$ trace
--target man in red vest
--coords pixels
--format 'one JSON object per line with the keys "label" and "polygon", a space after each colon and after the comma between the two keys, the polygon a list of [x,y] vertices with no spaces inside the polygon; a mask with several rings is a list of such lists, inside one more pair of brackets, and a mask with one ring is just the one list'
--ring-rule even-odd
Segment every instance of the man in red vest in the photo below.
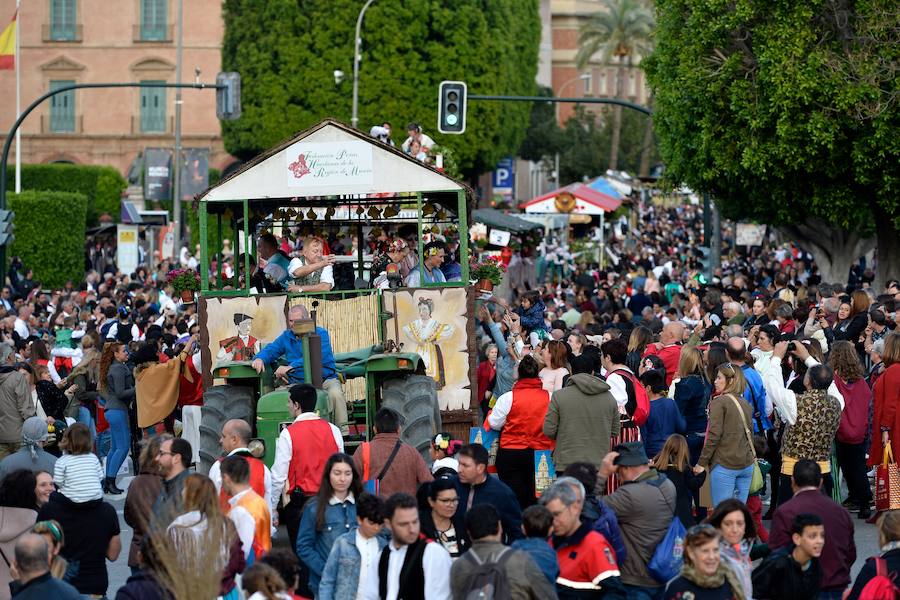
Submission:
{"label": "man in red vest", "polygon": [[340,431],[336,426],[321,418],[315,412],[317,400],[316,389],[308,384],[298,384],[291,387],[288,408],[295,421],[282,430],[276,443],[274,462],[272,468],[271,504],[277,505],[278,500],[285,496],[279,519],[286,526],[291,547],[296,549],[296,539],[304,506],[309,497],[314,496],[319,489],[325,464],[331,455],[344,449]]}
{"label": "man in red vest", "polygon": [[[241,456],[247,459],[250,468],[249,485],[257,494],[268,502],[270,507],[270,515],[274,516],[277,505],[277,500],[272,504],[272,475],[270,471],[260,459],[253,457],[248,447],[252,433],[251,427],[246,421],[239,419],[233,419],[226,422],[223,427],[219,442],[224,452],[224,457],[233,456]],[[228,501],[230,497],[222,485],[221,466],[222,459],[218,459],[211,467],[208,475],[215,485],[219,492],[220,506],[224,514],[228,514],[230,507]]]}

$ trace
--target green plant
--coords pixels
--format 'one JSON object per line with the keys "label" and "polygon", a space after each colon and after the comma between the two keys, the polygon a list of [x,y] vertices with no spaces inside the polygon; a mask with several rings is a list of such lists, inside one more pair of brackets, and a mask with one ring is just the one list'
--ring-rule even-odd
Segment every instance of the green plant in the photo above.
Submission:
{"label": "green plant", "polygon": [[47,191],[24,191],[9,196],[9,209],[15,212],[15,240],[6,257],[19,256],[27,267],[33,269],[36,280],[48,287],[62,287],[69,279],[76,283],[84,279],[84,252],[86,219],[88,200],[83,193]]}
{"label": "green plant", "polygon": [[171,270],[167,273],[166,282],[174,288],[175,292],[179,294],[183,291],[189,291],[194,292],[199,291],[201,283],[199,275],[195,270],[184,268],[182,269],[175,269]]}
{"label": "green plant", "polygon": [[[364,68],[360,71],[359,126],[363,131],[389,120],[393,125],[393,139],[398,145],[406,137],[405,127],[409,121],[418,122],[437,143],[455,149],[459,171],[468,177],[492,169],[502,157],[516,153],[529,122],[529,103],[468,102],[466,136],[442,136],[435,132],[437,105],[434,99],[440,80],[466,80],[471,93],[488,94],[531,95],[535,90],[541,24],[538,0],[377,0],[366,13],[362,52]],[[348,123],[351,119],[350,80],[335,86],[334,69],[352,73],[355,24],[362,4],[361,0],[332,0],[326,3],[307,0],[225,0],[223,4],[224,36],[222,42],[222,69],[241,72],[243,111],[241,119],[221,123],[226,149],[238,158],[249,159],[329,115]]]}
{"label": "green plant", "polygon": [[[87,199],[87,225],[94,226],[102,214],[107,213],[118,222],[120,198],[127,185],[124,178],[115,168],[107,166],[61,164],[27,164],[22,166],[22,190],[38,190],[82,193]],[[12,189],[15,174],[10,168],[7,178],[8,189]]]}
{"label": "green plant", "polygon": [[487,280],[491,281],[495,285],[499,285],[502,281],[506,268],[500,261],[499,257],[488,257],[479,262],[474,262],[470,264],[470,278],[476,281]]}

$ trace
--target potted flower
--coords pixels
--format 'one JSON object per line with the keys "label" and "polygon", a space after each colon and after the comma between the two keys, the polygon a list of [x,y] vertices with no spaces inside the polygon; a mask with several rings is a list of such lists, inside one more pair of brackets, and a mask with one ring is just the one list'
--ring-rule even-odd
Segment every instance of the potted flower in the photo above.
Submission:
{"label": "potted flower", "polygon": [[194,302],[194,293],[200,289],[200,278],[198,273],[192,269],[182,268],[184,269],[174,269],[168,272],[166,280],[168,284],[172,285],[176,293],[180,295],[183,302],[187,304]]}
{"label": "potted flower", "polygon": [[502,282],[503,276],[506,268],[500,261],[500,257],[488,257],[479,262],[474,262],[470,264],[470,274],[473,280],[477,281],[477,291],[484,293],[488,293],[492,291],[494,287]]}

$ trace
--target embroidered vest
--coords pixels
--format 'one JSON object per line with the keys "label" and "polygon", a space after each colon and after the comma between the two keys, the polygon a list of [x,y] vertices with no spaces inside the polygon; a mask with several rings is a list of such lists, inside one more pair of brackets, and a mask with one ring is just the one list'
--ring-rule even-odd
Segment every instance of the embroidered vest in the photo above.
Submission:
{"label": "embroidered vest", "polygon": [[[294,277],[293,280],[294,284],[302,286],[313,285],[320,283],[320,281],[322,270],[320,269],[301,277]],[[307,266],[306,259],[300,256],[301,266]]]}
{"label": "embroidered vest", "polygon": [[797,396],[797,418],[795,424],[787,426],[782,445],[782,455],[797,459],[808,459],[821,462],[830,460],[832,446],[841,418],[841,410],[839,402],[822,390],[809,390]]}
{"label": "embroidered vest", "polygon": [[252,490],[244,494],[237,502],[235,506],[239,506],[245,509],[254,519],[255,527],[251,551],[247,560],[248,567],[269,552],[271,548],[271,519],[267,502]]}
{"label": "embroidered vest", "polygon": [[[250,478],[249,482],[251,487],[259,496],[265,498],[265,465],[261,460],[241,452],[236,455],[244,457],[248,462],[250,469]],[[220,505],[223,515],[227,515],[231,508],[229,501],[231,496],[227,494],[223,487],[220,491],[219,497]],[[224,459],[220,458],[219,463]]]}

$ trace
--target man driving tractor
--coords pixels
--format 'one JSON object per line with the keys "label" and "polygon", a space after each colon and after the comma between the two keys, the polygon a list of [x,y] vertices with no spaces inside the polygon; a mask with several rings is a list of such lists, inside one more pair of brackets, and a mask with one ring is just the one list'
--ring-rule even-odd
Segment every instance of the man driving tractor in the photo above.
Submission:
{"label": "man driving tractor", "polygon": [[[280,379],[289,384],[303,383],[303,374],[304,356],[301,336],[295,334],[292,328],[295,322],[310,319],[306,307],[297,305],[291,308],[288,314],[287,329],[258,353],[252,363],[253,368],[260,373],[283,356],[288,364],[277,367],[274,373],[276,380]],[[333,421],[341,430],[342,434],[349,433],[346,401],[341,384],[337,377],[337,371],[329,335],[326,329],[316,326],[316,332],[321,341],[323,388],[328,393],[329,411],[333,416]]]}

